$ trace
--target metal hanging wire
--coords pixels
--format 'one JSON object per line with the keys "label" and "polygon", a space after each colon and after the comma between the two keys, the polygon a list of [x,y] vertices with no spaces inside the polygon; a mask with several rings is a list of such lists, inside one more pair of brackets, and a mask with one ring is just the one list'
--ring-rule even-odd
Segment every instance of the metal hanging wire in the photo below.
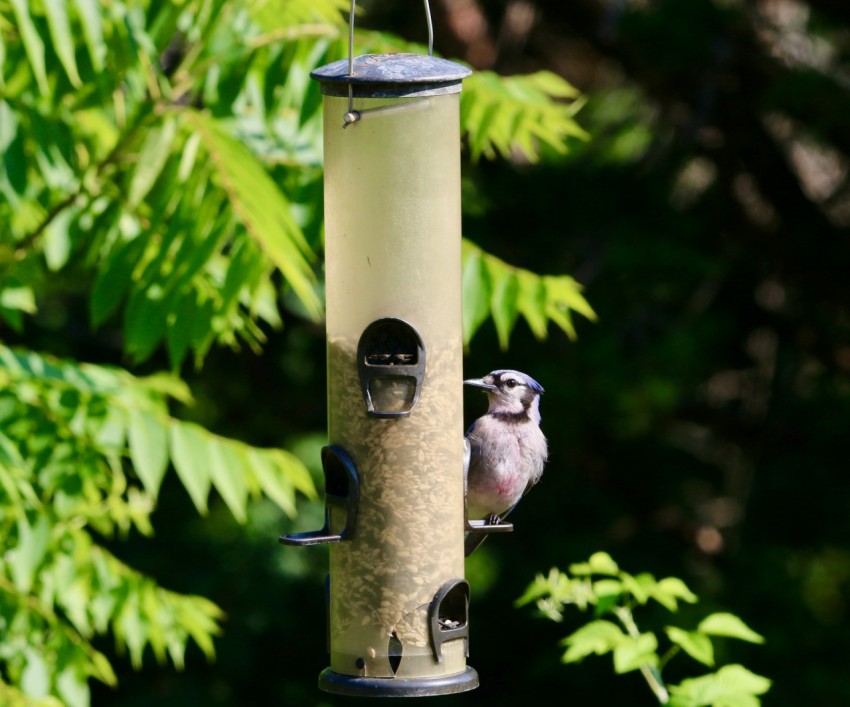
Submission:
{"label": "metal hanging wire", "polygon": [[[351,0],[349,16],[349,43],[348,66],[348,77],[354,77],[354,21],[356,10],[356,0]],[[423,0],[426,18],[428,37],[428,56],[433,56],[433,25],[430,7],[429,0]],[[348,111],[347,115],[355,119],[350,121],[346,120],[346,124],[350,124],[350,122],[355,122],[357,113],[354,109],[353,104],[353,84],[349,81],[348,88]]]}

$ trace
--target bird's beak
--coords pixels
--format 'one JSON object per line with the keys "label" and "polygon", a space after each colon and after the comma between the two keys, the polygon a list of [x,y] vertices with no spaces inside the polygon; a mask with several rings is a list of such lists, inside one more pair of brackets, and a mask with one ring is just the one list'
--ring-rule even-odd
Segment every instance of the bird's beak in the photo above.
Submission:
{"label": "bird's beak", "polygon": [[468,379],[463,381],[464,385],[467,385],[481,389],[485,391],[497,391],[497,386],[486,382],[482,377],[477,379]]}

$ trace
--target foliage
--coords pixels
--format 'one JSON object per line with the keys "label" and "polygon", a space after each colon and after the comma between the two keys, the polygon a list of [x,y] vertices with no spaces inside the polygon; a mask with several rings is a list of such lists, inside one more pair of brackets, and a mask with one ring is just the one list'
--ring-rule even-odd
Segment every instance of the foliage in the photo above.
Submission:
{"label": "foliage", "polygon": [[[260,351],[284,317],[316,323],[322,319],[321,100],[310,70],[345,55],[345,3],[340,0],[185,0],[181,2],[67,0],[0,0],[0,319],[17,346],[0,344],[0,627],[0,699],[11,704],[89,704],[89,679],[115,685],[114,660],[95,646],[108,633],[137,670],[149,648],[156,660],[182,667],[191,642],[210,659],[225,616],[219,606],[200,596],[175,593],[113,554],[111,544],[153,533],[152,515],[169,468],[202,514],[219,498],[238,522],[246,521],[251,500],[265,494],[287,515],[295,515],[297,494],[316,496],[304,465],[284,449],[255,447],[172,415],[171,408],[192,405],[191,392],[178,376],[190,359],[198,370],[216,345]],[[537,73],[504,81],[492,74],[470,82],[464,97],[464,134],[474,158],[522,151],[529,160],[581,133],[571,118],[579,106],[574,89],[550,73]],[[513,267],[465,242],[464,291],[473,308],[466,339],[491,315],[505,346],[520,313],[542,338],[550,322],[574,337],[570,311],[593,317],[577,283],[567,276],[539,276]],[[91,350],[72,337],[46,338],[66,359],[35,352],[40,333],[67,326],[119,344],[96,353],[126,367],[80,362]],[[410,47],[394,36],[358,30],[358,49]],[[164,368],[163,350],[172,374],[134,375],[133,368]],[[77,300],[87,301],[86,319],[70,311]]]}
{"label": "foliage", "polygon": [[[535,602],[542,615],[554,621],[563,621],[563,607],[570,605],[593,614],[593,619],[563,639],[566,649],[562,657],[564,663],[580,662],[589,655],[612,655],[615,673],[622,674],[636,670],[640,672],[660,703],[678,707],[740,707],[760,704],[758,697],[769,689],[770,681],[737,664],[723,666],[715,672],[671,685],[665,684],[662,673],[672,657],[681,651],[707,667],[715,667],[714,638],[723,636],[760,644],[765,640],[736,616],[728,612],[713,613],[703,618],[695,628],[687,629],[677,625],[665,625],[662,631],[642,631],[635,620],[635,610],[653,601],[672,613],[678,612],[679,602],[696,603],[698,599],[681,579],[672,576],[657,580],[649,573],[634,575],[622,571],[608,553],[596,552],[588,561],[571,565],[567,573],[554,568],[546,575],[538,575],[517,602],[519,606]],[[661,647],[666,643],[668,647],[662,654]]]}
{"label": "foliage", "polygon": [[568,151],[568,138],[586,140],[588,135],[573,118],[585,103],[579,99],[579,92],[563,78],[549,71],[542,71],[526,76],[501,77],[489,70],[474,73],[467,81],[461,100],[462,123],[467,131],[469,147],[473,161],[483,156],[491,159],[500,155],[507,158],[517,152],[527,160],[537,161],[542,143],[562,155]]}
{"label": "foliage", "polygon": [[139,667],[147,645],[161,663],[167,658],[180,668],[190,637],[210,658],[214,654],[213,637],[220,632],[221,610],[204,598],[173,593],[123,563],[104,548],[98,540],[135,531],[151,534],[150,516],[167,466],[171,463],[199,510],[205,512],[210,491],[216,489],[237,519],[244,519],[248,497],[264,492],[290,514],[295,512],[295,491],[313,495],[312,482],[299,462],[283,450],[263,450],[215,435],[194,424],[180,421],[167,415],[167,396],[187,400],[187,388],[171,375],[138,378],[121,369],[54,360],[0,345],[0,495],[4,511],[0,528],[8,545],[0,562],[0,622],[3,626],[2,658],[12,683],[31,696],[59,695],[67,704],[86,704],[89,676],[113,685],[115,678],[109,662],[91,643],[93,636],[112,631],[119,649],[128,651],[133,664]]}
{"label": "foliage", "polygon": [[582,286],[571,276],[540,276],[528,270],[512,266],[494,256],[483,251],[470,241],[463,240],[463,326],[465,343],[469,342],[481,324],[489,318],[493,320],[502,349],[508,349],[510,335],[520,314],[538,339],[546,338],[549,323],[553,322],[573,340],[577,337],[570,313],[575,312],[595,321],[596,315],[581,293]]}

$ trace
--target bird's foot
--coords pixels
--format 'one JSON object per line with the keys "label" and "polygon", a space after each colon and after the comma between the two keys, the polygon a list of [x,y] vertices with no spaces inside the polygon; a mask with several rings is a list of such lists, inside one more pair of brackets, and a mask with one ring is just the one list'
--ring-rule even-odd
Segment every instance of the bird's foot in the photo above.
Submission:
{"label": "bird's foot", "polygon": [[497,525],[501,522],[501,518],[498,514],[492,513],[486,518],[487,525]]}

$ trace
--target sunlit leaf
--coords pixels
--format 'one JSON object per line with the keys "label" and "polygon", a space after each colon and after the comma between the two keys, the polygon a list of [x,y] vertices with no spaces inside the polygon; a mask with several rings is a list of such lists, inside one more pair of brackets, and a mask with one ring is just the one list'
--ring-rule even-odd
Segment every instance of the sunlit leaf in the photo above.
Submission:
{"label": "sunlit leaf", "polygon": [[672,642],[679,646],[695,659],[700,662],[710,667],[714,665],[714,654],[713,645],[709,637],[702,632],[698,631],[687,631],[675,626],[669,626],[664,629]]}
{"label": "sunlit leaf", "polygon": [[45,697],[49,694],[50,686],[50,672],[47,662],[41,652],[32,647],[28,647],[23,650],[24,666],[20,681],[22,690],[28,695],[35,698]]}
{"label": "sunlit leaf", "polygon": [[647,573],[643,573],[636,577],[622,571],[619,575],[625,589],[630,592],[635,599],[640,604],[645,604],[648,600],[652,590],[656,584],[655,578]]}
{"label": "sunlit leaf", "polygon": [[26,53],[41,94],[46,96],[49,92],[49,88],[46,74],[44,45],[29,13],[29,0],[10,0],[19,28]]}
{"label": "sunlit leaf", "polygon": [[90,299],[90,315],[94,324],[99,325],[112,313],[117,309],[132,282],[131,275],[141,257],[146,245],[143,239],[137,238],[120,245],[115,248],[107,260],[98,271],[93,287]]}
{"label": "sunlit leaf", "polygon": [[292,484],[286,478],[283,470],[277,465],[272,460],[268,455],[255,450],[243,450],[246,467],[253,473],[264,493],[270,497],[284,511],[291,516],[295,513],[295,490]]}
{"label": "sunlit leaf", "polygon": [[619,597],[623,590],[623,585],[619,580],[613,579],[601,579],[593,582],[591,586],[594,594],[599,598],[611,597],[615,599]]}
{"label": "sunlit leaf", "polygon": [[177,120],[172,116],[168,116],[157,126],[149,130],[136,158],[136,166],[129,184],[127,200],[129,208],[135,208],[148,193],[159,176],[171,152],[177,129]]}
{"label": "sunlit leaf", "polygon": [[615,672],[620,674],[639,669],[646,666],[655,666],[659,659],[655,652],[657,648],[657,640],[655,634],[648,632],[633,636],[629,636],[614,647],[613,656]]}
{"label": "sunlit leaf", "polygon": [[697,630],[705,634],[735,638],[746,641],[759,644],[764,642],[764,637],[754,631],[748,626],[738,617],[730,613],[722,612],[718,612],[710,615],[703,619],[698,626]]}
{"label": "sunlit leaf", "polygon": [[695,603],[697,600],[697,596],[691,592],[687,586],[681,579],[674,577],[667,577],[657,582],[650,592],[651,597],[671,611],[676,611],[678,608],[678,600],[682,600],[689,603]]}
{"label": "sunlit leaf", "polygon": [[562,658],[562,662],[578,662],[587,656],[593,654],[602,655],[612,651],[629,638],[617,625],[605,620],[597,620],[587,623],[562,641],[568,647]]}
{"label": "sunlit leaf", "polygon": [[207,511],[207,500],[211,484],[207,446],[204,431],[199,427],[191,423],[175,423],[170,426],[170,444],[172,452],[172,458],[175,469],[198,511],[204,515]]}
{"label": "sunlit leaf", "polygon": [[78,215],[77,210],[69,208],[64,210],[53,219],[44,230],[44,254],[48,268],[53,271],[58,271],[67,263],[71,252],[71,235],[69,231],[72,222]]}
{"label": "sunlit leaf", "polygon": [[734,664],[723,667],[716,672],[696,678],[686,679],[679,684],[669,686],[671,697],[669,704],[674,707],[756,707],[761,703],[757,696],[765,693],[770,689],[771,681],[750,671],[741,665]]}
{"label": "sunlit leaf", "polygon": [[546,314],[546,288],[541,278],[525,270],[520,270],[517,274],[519,290],[517,300],[517,308],[519,312],[525,319],[534,335],[541,340],[546,339],[548,326],[548,318]]}
{"label": "sunlit leaf", "polygon": [[88,676],[81,665],[69,664],[60,672],[56,678],[56,687],[59,694],[67,707],[89,707],[90,703],[90,690],[88,684]]}
{"label": "sunlit leaf", "polygon": [[238,521],[244,522],[246,517],[246,507],[248,491],[245,479],[245,472],[244,463],[235,445],[222,440],[210,439],[207,443],[207,452],[206,457],[209,464],[209,474],[215,488],[221,495],[231,512]]}
{"label": "sunlit leaf", "polygon": [[495,258],[491,258],[486,263],[489,277],[492,284],[491,301],[491,314],[498,334],[500,345],[504,351],[508,348],[510,335],[519,313],[517,303],[519,290],[517,277],[514,270]]}
{"label": "sunlit leaf", "polygon": [[32,525],[24,516],[19,518],[17,523],[18,537],[14,551],[7,561],[10,565],[12,577],[15,585],[21,592],[28,592],[33,584],[36,571],[44,559],[48,546],[50,531],[50,525],[48,519],[41,514]]}
{"label": "sunlit leaf", "polygon": [[128,436],[131,458],[135,469],[146,489],[153,497],[157,495],[168,464],[169,457],[168,438],[168,431],[166,425],[152,414],[142,410],[132,411],[129,418]]}
{"label": "sunlit leaf", "polygon": [[73,0],[80,18],[88,51],[94,70],[98,72],[103,71],[107,50],[103,36],[102,21],[100,11],[100,3],[96,0]]}
{"label": "sunlit leaf", "polygon": [[591,571],[598,574],[617,575],[619,569],[617,564],[608,553],[602,552],[597,552],[592,554],[588,561]]}
{"label": "sunlit leaf", "polygon": [[[138,587],[133,587],[134,591],[129,594],[117,616],[113,625],[116,636],[129,650],[131,662],[134,668],[140,669],[142,665],[142,658],[147,639],[147,625],[143,618],[140,608]],[[137,583],[145,580],[136,579]]]}
{"label": "sunlit leaf", "polygon": [[42,0],[54,49],[72,85],[79,88],[82,84],[78,71],[75,56],[75,48],[67,8],[67,0]]}
{"label": "sunlit leaf", "polygon": [[490,311],[491,285],[479,250],[471,246],[468,241],[464,240],[463,245],[462,294],[463,308],[463,329],[465,341],[469,341],[478,328],[488,318]]}
{"label": "sunlit leaf", "polygon": [[30,286],[13,286],[0,290],[0,307],[12,310],[17,310],[31,314],[36,311],[35,294]]}

